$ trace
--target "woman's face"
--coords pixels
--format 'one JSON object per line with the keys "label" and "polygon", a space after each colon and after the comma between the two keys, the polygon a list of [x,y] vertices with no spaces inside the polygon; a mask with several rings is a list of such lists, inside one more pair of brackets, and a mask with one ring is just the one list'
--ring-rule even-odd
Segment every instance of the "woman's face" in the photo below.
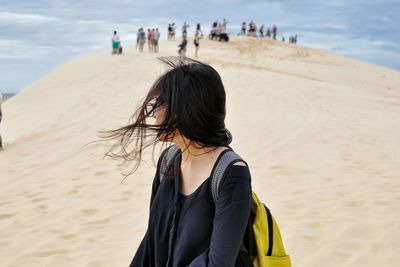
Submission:
{"label": "woman's face", "polygon": [[163,122],[165,118],[165,116],[166,106],[162,105],[156,108],[154,113],[156,124],[157,125],[161,125]]}
{"label": "woman's face", "polygon": [[[155,124],[157,125],[161,125],[164,122],[165,118],[165,114],[167,106],[163,105],[162,105],[157,108],[156,109],[154,113],[155,120]],[[160,141],[165,142],[174,142],[177,137],[178,130],[173,134],[172,135],[172,139],[170,136],[170,138],[164,134],[162,134],[159,138]]]}

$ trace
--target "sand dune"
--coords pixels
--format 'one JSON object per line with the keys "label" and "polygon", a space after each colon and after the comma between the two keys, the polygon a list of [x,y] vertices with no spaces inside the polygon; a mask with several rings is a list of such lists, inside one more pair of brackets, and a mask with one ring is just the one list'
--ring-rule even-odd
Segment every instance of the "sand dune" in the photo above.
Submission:
{"label": "sand dune", "polygon": [[[227,92],[227,125],[234,135],[233,146],[251,166],[253,188],[271,209],[280,225],[286,248],[292,259],[293,266],[319,267],[356,266],[399,266],[400,257],[397,251],[400,246],[400,212],[398,206],[400,197],[400,73],[395,71],[318,50],[277,42],[235,36],[229,44],[203,40],[200,52],[201,60],[211,64],[220,72]],[[1,266],[127,266],[146,230],[151,183],[155,168],[151,159],[151,150],[146,155],[147,160],[136,173],[121,183],[121,173],[130,169],[112,160],[102,158],[107,148],[104,143],[86,144],[97,139],[97,131],[117,127],[127,122],[140,99],[144,97],[151,84],[166,68],[157,62],[156,56],[176,55],[178,42],[166,41],[160,43],[160,54],[140,53],[125,44],[125,55],[111,56],[108,51],[80,57],[55,70],[4,103],[1,130],[6,148],[0,154],[0,252]],[[190,39],[188,56],[195,55]]]}

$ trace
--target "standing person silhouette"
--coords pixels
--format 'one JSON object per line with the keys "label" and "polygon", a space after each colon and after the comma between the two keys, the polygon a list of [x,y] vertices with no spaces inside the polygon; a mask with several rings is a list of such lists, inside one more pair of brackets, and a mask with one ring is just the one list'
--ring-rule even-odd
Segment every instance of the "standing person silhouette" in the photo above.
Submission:
{"label": "standing person silhouette", "polygon": [[196,30],[194,38],[195,51],[195,55],[196,59],[198,57],[198,53],[200,46],[200,39],[204,38],[203,37],[203,34],[200,27],[201,27],[199,22],[196,27]]}
{"label": "standing person silhouette", "polygon": [[276,25],[274,24],[272,27],[272,39],[275,40],[276,40],[277,36],[277,30],[278,30]]}
{"label": "standing person silhouette", "polygon": [[153,38],[151,29],[148,29],[147,31],[147,35],[148,51],[151,52],[152,52],[153,44],[152,42]]}
{"label": "standing person silhouette", "polygon": [[153,46],[154,52],[158,53],[159,51],[159,45],[160,33],[158,29],[157,27],[154,33],[153,39],[154,47]]}
{"label": "standing person silhouette", "polygon": [[182,36],[187,37],[187,28],[191,26],[185,22],[184,23],[182,27]]}
{"label": "standing person silhouette", "polygon": [[222,25],[224,29],[224,32],[228,33],[227,32],[227,25],[229,21],[224,18],[223,19]]}
{"label": "standing person silhouette", "polygon": [[246,35],[246,31],[247,25],[246,27],[246,22],[242,22],[241,30],[241,34],[244,35]]}
{"label": "standing person silhouette", "polygon": [[137,43],[139,47],[139,51],[142,52],[143,52],[143,48],[146,41],[146,35],[144,31],[143,27],[141,27],[138,32],[137,37]]}
{"label": "standing person silhouette", "polygon": [[119,34],[118,36],[117,31],[114,31],[114,33],[112,37],[112,54],[118,54],[119,52],[120,47],[120,43]]}

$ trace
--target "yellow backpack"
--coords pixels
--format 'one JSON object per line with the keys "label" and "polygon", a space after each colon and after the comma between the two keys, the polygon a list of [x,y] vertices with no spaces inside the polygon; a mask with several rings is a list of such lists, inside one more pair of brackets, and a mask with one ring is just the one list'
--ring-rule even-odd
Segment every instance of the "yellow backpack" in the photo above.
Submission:
{"label": "yellow backpack", "polygon": [[260,201],[255,192],[252,192],[252,214],[253,220],[248,223],[252,228],[251,230],[254,234],[254,239],[256,250],[255,254],[249,253],[253,266],[260,267],[291,267],[291,261],[284,248],[280,232],[278,226],[269,209]]}
{"label": "yellow backpack", "polygon": [[[250,266],[257,267],[291,267],[291,263],[290,256],[286,254],[278,226],[269,209],[260,201],[255,192],[252,192],[252,207],[250,216],[244,239],[239,252],[238,261],[241,261],[238,265],[246,267]],[[216,166],[212,177],[211,186],[211,191],[214,204],[218,196],[219,186],[222,182],[229,167],[238,162],[243,162],[247,165],[248,164],[244,161],[230,148],[230,150],[223,154]]]}

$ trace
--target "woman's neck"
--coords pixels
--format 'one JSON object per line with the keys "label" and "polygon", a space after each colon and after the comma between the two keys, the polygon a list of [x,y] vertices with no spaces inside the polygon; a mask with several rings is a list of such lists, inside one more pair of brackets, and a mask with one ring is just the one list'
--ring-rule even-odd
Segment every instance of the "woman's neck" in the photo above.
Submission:
{"label": "woman's neck", "polygon": [[200,165],[208,161],[213,161],[224,150],[228,148],[224,146],[201,147],[197,144],[193,142],[190,142],[190,140],[180,134],[176,134],[171,142],[175,143],[179,147],[182,152],[181,166],[189,166],[187,167],[193,166]]}
{"label": "woman's neck", "polygon": [[189,140],[185,140],[181,139],[182,140],[174,140],[174,143],[179,147],[182,152],[182,156],[181,165],[189,165],[189,166],[204,162],[204,160],[209,160],[214,158],[218,153],[220,149],[219,148],[221,147],[200,147],[196,144],[190,143]]}
{"label": "woman's neck", "polygon": [[205,160],[212,158],[214,158],[215,154],[218,149],[218,147],[208,147],[200,148],[196,146],[191,144],[192,145],[187,146],[184,144],[177,144],[180,148],[182,152],[182,159],[181,164],[194,165]]}

